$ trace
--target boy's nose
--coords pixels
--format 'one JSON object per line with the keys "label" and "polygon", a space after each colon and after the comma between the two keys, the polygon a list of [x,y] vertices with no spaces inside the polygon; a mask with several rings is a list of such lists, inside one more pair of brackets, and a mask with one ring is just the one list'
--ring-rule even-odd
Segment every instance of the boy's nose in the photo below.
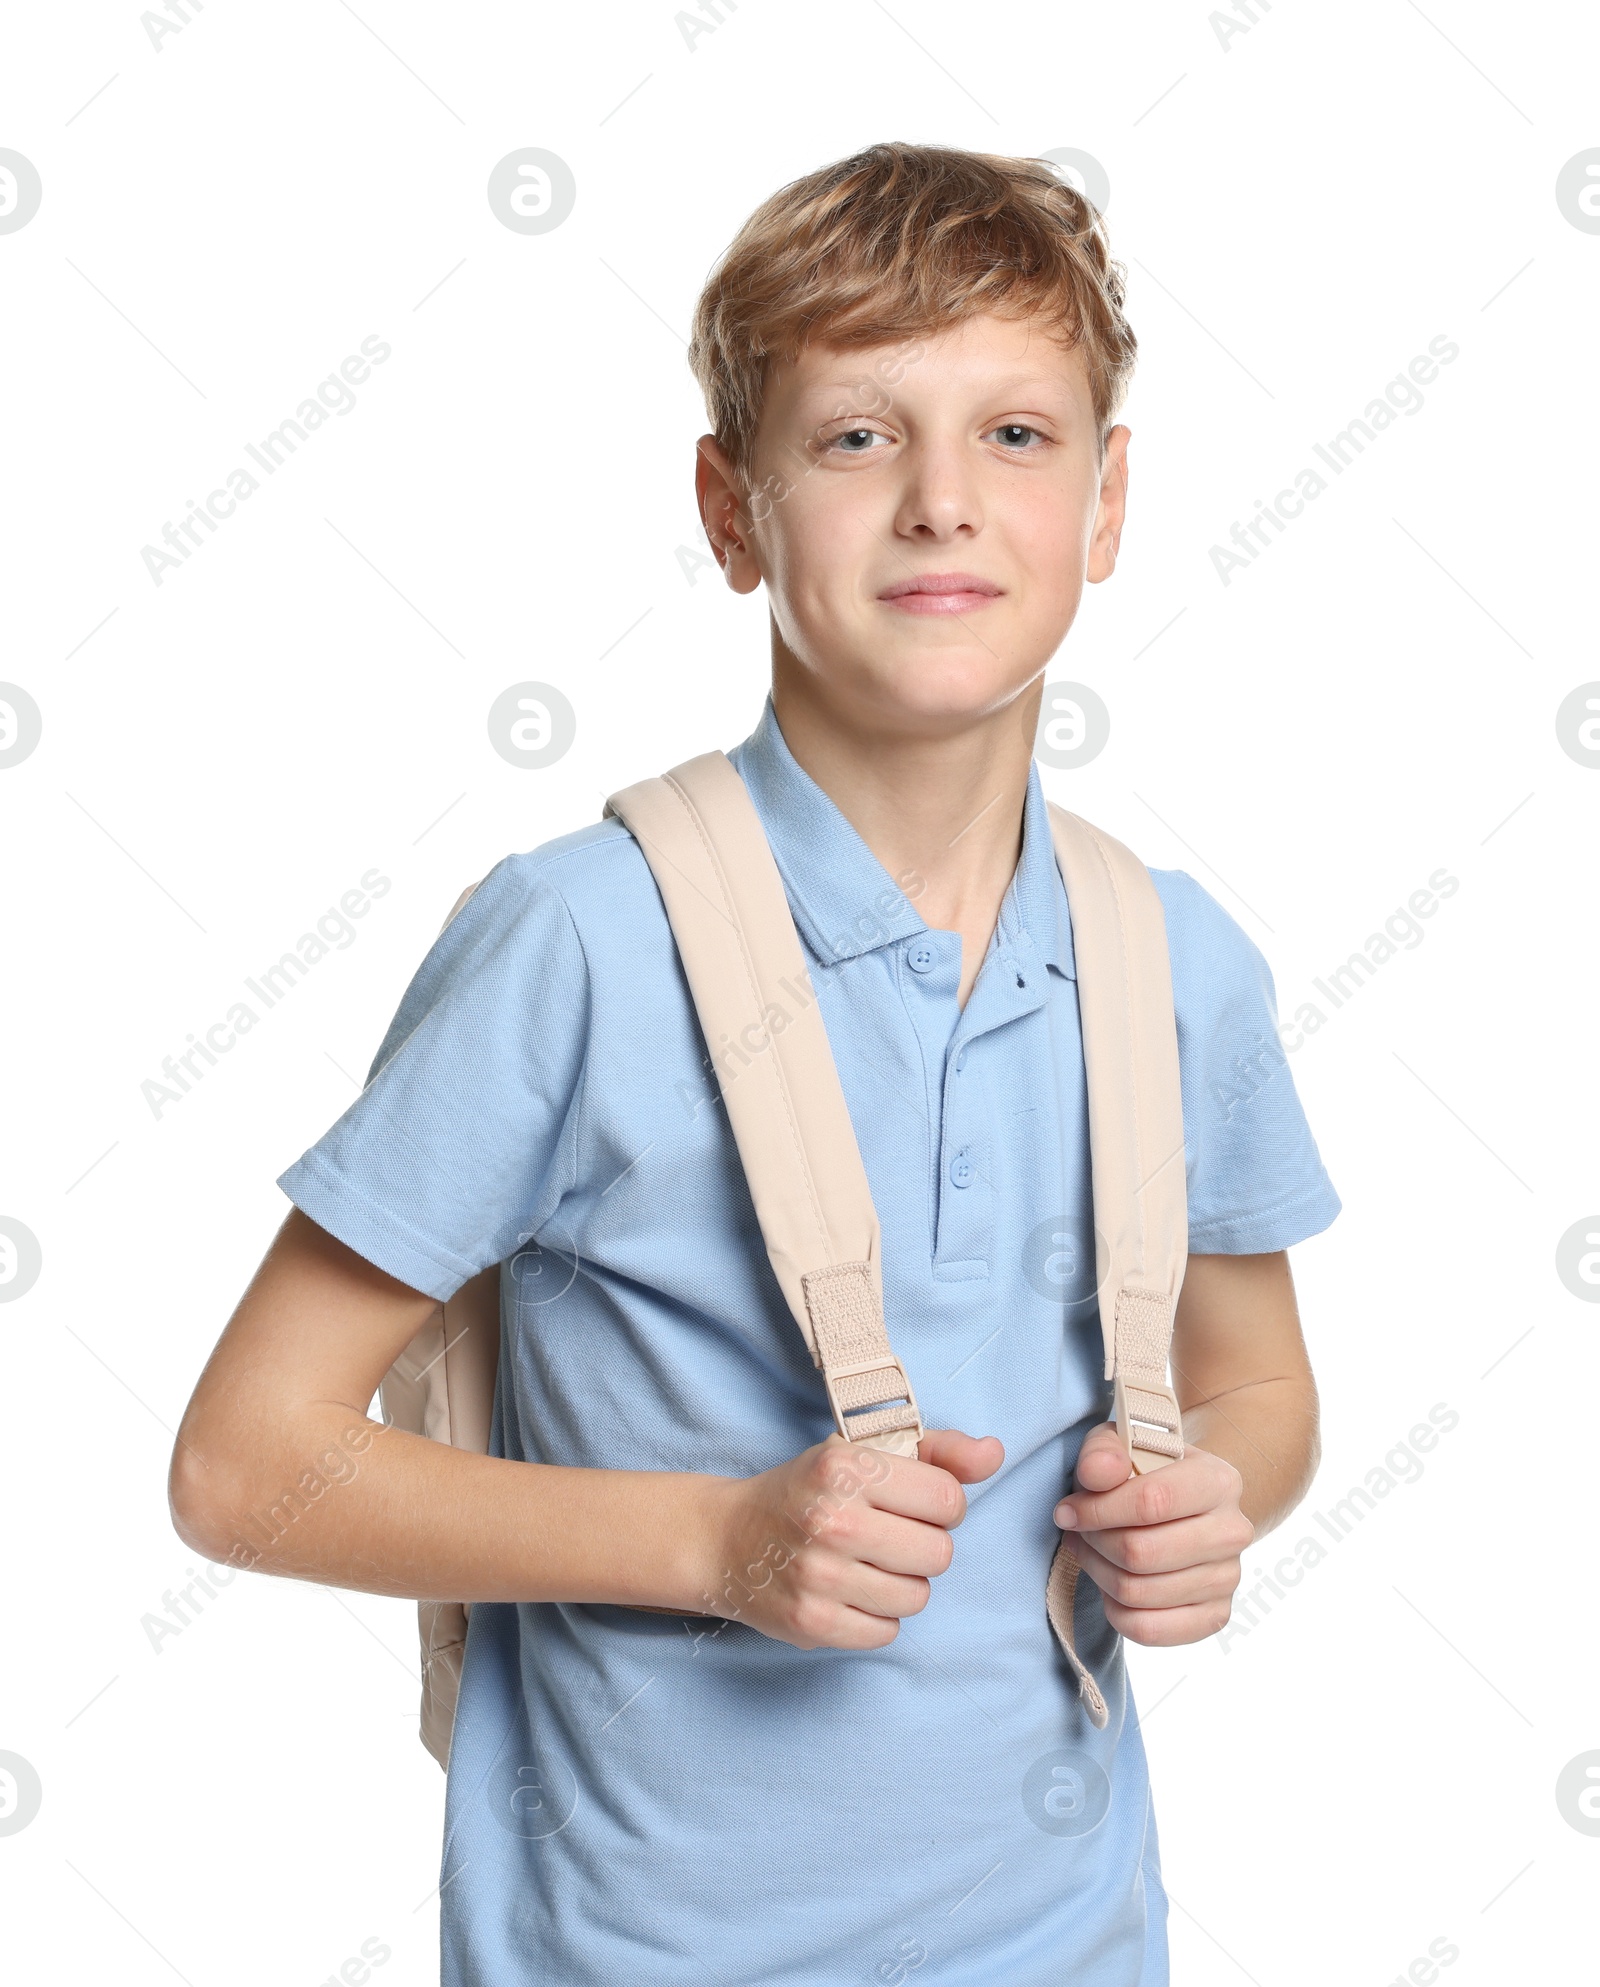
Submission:
{"label": "boy's nose", "polygon": [[943,543],[964,530],[975,533],[983,528],[984,516],[976,466],[958,446],[947,444],[918,444],[910,446],[901,460],[902,484],[894,523],[901,534]]}

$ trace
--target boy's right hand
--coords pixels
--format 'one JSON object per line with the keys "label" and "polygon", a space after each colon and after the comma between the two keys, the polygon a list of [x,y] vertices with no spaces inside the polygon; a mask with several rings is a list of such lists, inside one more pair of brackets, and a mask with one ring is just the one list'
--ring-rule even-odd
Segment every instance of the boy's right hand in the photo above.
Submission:
{"label": "boy's right hand", "polygon": [[848,1443],[836,1433],[784,1464],[749,1479],[719,1479],[709,1545],[711,1562],[701,1605],[713,1614],[740,1621],[798,1648],[878,1649],[896,1639],[899,1618],[921,1612],[930,1597],[930,1579],[948,1568],[955,1550],[950,1534],[967,1513],[962,1484],[985,1481],[1005,1459],[998,1437],[973,1438],[953,1429],[926,1432],[915,1460]]}

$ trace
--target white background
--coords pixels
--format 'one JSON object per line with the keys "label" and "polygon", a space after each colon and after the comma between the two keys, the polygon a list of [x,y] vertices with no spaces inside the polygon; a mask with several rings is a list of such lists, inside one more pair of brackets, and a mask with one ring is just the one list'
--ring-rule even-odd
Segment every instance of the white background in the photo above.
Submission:
{"label": "white background", "polygon": [[[682,347],[698,286],[749,208],[788,178],[884,137],[1030,155],[1074,145],[1101,160],[1141,358],[1129,402],[1131,505],[1115,579],[1091,590],[1051,675],[1094,685],[1113,713],[1108,749],[1046,787],[1162,865],[1196,874],[1266,951],[1286,1016],[1441,865],[1460,890],[1290,1061],[1345,1212],[1294,1259],[1325,1415],[1325,1462],[1304,1506],[1245,1560],[1267,1570],[1441,1401],[1460,1423],[1268,1617],[1226,1644],[1130,1653],[1152,1763],[1179,1983],[1382,1987],[1443,1938],[1451,1983],[1591,1977],[1599,1844],[1557,1809],[1558,1772],[1599,1743],[1592,1595],[1597,1312],[1557,1278],[1557,1241],[1600,1205],[1594,1162],[1594,826],[1600,774],[1560,749],[1556,707],[1600,671],[1592,630],[1597,236],[1557,207],[1560,167],[1600,141],[1593,14],[1435,0],[1348,11],[1282,0],[1226,45],[1203,5],[1081,9],[746,0],[690,46],[669,2],[573,8],[209,4],[156,50],[132,3],[18,11],[0,84],[0,143],[29,157],[44,183],[38,216],[1,240],[6,677],[40,704],[43,743],[0,779],[9,975],[0,1210],[40,1238],[43,1275],[0,1319],[6,1375],[0,1742],[42,1777],[38,1818],[0,1841],[3,1941],[18,1978],[315,1987],[373,1937],[392,1948],[382,1983],[434,1980],[442,1775],[417,1742],[411,1605],[243,1576],[156,1651],[144,1622],[193,1565],[165,1510],[170,1438],[203,1360],[287,1208],[273,1178],[345,1108],[446,909],[492,863],[597,816],[604,793],[752,728],[766,683],[766,608],[697,568],[691,449],[705,422]],[[394,886],[337,950],[180,1102],[154,1117],[140,1088],[374,865]],[[140,556],[373,333],[393,351],[336,417],[158,587]],[[1461,350],[1406,415],[1227,586],[1209,554],[1442,333]],[[579,714],[575,747],[547,771],[513,768],[488,746],[488,705],[524,678],[560,686]],[[529,144],[565,158],[579,189],[570,220],[539,237],[501,226],[484,195],[495,162]]]}

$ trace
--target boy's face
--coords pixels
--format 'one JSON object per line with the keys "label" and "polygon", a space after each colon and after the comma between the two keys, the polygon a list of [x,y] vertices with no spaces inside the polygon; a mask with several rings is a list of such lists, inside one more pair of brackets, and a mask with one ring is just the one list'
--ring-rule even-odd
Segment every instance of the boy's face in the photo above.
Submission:
{"label": "boy's face", "polygon": [[1127,427],[1113,428],[1101,462],[1085,365],[1036,322],[981,317],[932,336],[862,351],[808,345],[794,363],[773,367],[748,481],[739,479],[710,435],[701,440],[696,483],[708,535],[732,586],[743,593],[766,581],[774,626],[774,672],[854,725],[872,731],[938,737],[1000,712],[1037,683],[1074,620],[1084,583],[1112,573],[1125,508]]}

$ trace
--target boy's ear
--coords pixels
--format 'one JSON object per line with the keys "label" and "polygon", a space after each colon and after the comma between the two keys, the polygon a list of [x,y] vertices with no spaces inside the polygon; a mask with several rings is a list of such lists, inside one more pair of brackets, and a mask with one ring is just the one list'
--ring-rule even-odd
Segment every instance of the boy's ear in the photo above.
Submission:
{"label": "boy's ear", "polygon": [[713,435],[705,434],[697,444],[695,480],[697,499],[706,536],[732,590],[743,593],[752,591],[761,581],[761,572],[750,545],[750,522],[742,503],[742,481]]}
{"label": "boy's ear", "polygon": [[1125,425],[1117,424],[1107,436],[1101,471],[1101,485],[1094,529],[1089,549],[1086,577],[1091,583],[1104,580],[1114,572],[1126,510],[1128,471],[1126,452],[1132,433]]}

